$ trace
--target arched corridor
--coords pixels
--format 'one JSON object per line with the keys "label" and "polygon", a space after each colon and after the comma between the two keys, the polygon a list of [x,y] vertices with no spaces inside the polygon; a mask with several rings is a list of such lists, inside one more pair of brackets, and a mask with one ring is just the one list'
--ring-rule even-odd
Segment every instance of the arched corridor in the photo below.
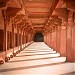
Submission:
{"label": "arched corridor", "polygon": [[34,36],[34,42],[44,42],[44,35],[43,37],[42,33],[36,33]]}
{"label": "arched corridor", "polygon": [[0,0],[0,75],[10,75],[8,74],[14,75],[18,74],[23,75],[21,74],[28,75],[34,75],[32,74],[41,75],[74,75],[75,73],[75,0]]}
{"label": "arched corridor", "polygon": [[73,65],[75,64],[68,62],[64,62],[66,61],[66,57],[60,57],[60,54],[59,53],[55,53],[57,52],[52,50],[54,49],[52,49],[45,44],[46,43],[40,42],[36,42],[32,44],[18,54],[17,53],[16,57],[13,58],[5,64],[0,67],[0,71],[1,75],[8,75],[10,74],[15,75],[19,74],[22,75],[20,74],[29,75],[33,75],[31,74],[36,75],[66,75],[68,73],[68,75],[69,75],[69,73],[72,72],[70,75],[73,74],[71,75],[75,75],[73,73],[74,69],[73,71]]}

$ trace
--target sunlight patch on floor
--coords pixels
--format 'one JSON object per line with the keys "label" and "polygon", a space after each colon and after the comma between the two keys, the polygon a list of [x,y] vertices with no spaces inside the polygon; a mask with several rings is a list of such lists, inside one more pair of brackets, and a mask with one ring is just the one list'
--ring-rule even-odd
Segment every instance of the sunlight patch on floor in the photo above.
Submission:
{"label": "sunlight patch on floor", "polygon": [[60,54],[55,51],[52,50],[54,49],[49,48],[45,43],[41,42],[37,43],[35,42],[33,43],[21,52],[15,57],[13,58],[8,62],[1,66],[0,67],[0,75],[59,75],[72,72],[75,71],[75,68],[74,70],[75,63],[69,63],[64,61],[66,61],[66,57],[60,57]]}

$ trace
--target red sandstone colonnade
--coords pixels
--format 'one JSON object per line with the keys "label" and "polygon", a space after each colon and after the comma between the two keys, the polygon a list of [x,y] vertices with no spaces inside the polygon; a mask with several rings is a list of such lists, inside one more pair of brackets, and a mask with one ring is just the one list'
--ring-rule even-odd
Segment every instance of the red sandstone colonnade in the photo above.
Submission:
{"label": "red sandstone colonnade", "polygon": [[[75,1],[69,0],[38,0],[34,1],[14,0],[0,0],[0,64],[2,64],[6,61],[7,61],[11,58],[17,54],[22,50],[32,43],[34,38],[33,36],[37,33],[42,33],[44,37],[44,42],[54,50],[60,53],[62,57],[63,56],[64,56],[68,59],[65,60],[68,62],[75,62]],[[37,10],[38,8],[38,12]]]}

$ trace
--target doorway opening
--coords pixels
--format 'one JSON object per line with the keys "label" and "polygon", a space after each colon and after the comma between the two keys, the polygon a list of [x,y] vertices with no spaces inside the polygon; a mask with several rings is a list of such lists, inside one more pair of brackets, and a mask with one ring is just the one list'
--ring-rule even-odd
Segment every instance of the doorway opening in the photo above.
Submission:
{"label": "doorway opening", "polygon": [[36,33],[34,36],[34,42],[44,42],[44,35],[43,37],[42,33]]}

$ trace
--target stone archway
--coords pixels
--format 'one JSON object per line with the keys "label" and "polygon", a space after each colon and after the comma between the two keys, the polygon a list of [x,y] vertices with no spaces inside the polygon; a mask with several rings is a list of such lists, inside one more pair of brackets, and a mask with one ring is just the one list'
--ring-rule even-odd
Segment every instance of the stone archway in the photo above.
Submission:
{"label": "stone archway", "polygon": [[42,33],[36,33],[34,36],[34,42],[44,42],[44,35],[43,37]]}

